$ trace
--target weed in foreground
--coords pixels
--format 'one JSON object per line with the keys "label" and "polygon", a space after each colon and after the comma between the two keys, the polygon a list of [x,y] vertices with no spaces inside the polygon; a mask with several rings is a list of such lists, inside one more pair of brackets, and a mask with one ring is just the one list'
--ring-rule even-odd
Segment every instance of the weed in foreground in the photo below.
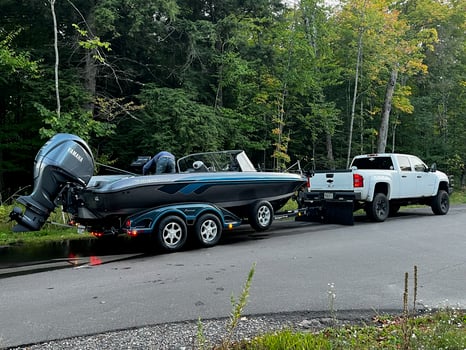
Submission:
{"label": "weed in foreground", "polygon": [[249,296],[249,291],[252,283],[252,279],[254,275],[255,271],[255,262],[249,272],[247,280],[237,301],[232,294],[231,301],[232,309],[227,327],[227,332],[226,336],[222,342],[221,349],[228,349],[232,341],[233,334],[239,323],[243,311],[247,304],[247,300]]}
{"label": "weed in foreground", "polygon": [[202,322],[200,318],[198,319],[197,328],[197,336],[196,338],[197,348],[201,350],[211,348],[221,350],[236,349],[240,349],[239,345],[232,342],[234,333],[238,325],[244,310],[247,304],[247,300],[249,296],[249,292],[255,271],[255,262],[249,272],[246,282],[237,301],[233,295],[231,297],[231,302],[232,308],[227,326],[226,327],[226,334],[219,347],[211,347],[208,342],[204,334]]}
{"label": "weed in foreground", "polygon": [[[405,273],[403,300],[403,313],[398,316],[384,316],[379,315],[374,318],[374,324],[359,326],[331,327],[317,333],[305,332],[296,332],[292,330],[286,330],[257,337],[251,341],[239,343],[223,349],[258,350],[292,350],[297,349],[316,350],[335,349],[362,350],[376,349],[397,350],[401,349],[408,350],[438,350],[442,349],[457,350],[466,350],[466,315],[463,310],[447,307],[433,313],[416,315],[417,291],[417,266],[414,266],[414,273],[412,310],[409,310],[408,273]],[[333,284],[329,284],[328,297],[330,311],[335,315],[333,304],[335,298]]]}
{"label": "weed in foreground", "polygon": [[196,336],[197,349],[202,350],[206,349],[207,345],[208,347],[208,342],[204,334],[203,325],[201,320],[199,317],[197,324],[197,338]]}
{"label": "weed in foreground", "polygon": [[336,326],[337,324],[337,317],[335,305],[336,296],[335,287],[334,283],[329,283],[327,292],[328,304],[330,314],[333,321],[333,325]]}

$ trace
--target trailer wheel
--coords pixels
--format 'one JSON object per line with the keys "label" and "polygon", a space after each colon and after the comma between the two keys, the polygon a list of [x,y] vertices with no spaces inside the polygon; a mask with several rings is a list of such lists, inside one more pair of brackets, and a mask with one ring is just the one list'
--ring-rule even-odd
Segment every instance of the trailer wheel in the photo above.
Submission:
{"label": "trailer wheel", "polygon": [[431,208],[433,213],[437,215],[444,215],[448,213],[449,209],[449,197],[448,193],[444,190],[438,190],[438,191],[437,195],[432,198]]}
{"label": "trailer wheel", "polygon": [[221,223],[219,219],[216,215],[212,214],[204,214],[197,220],[195,226],[195,230],[196,238],[199,244],[203,247],[211,247],[217,244],[221,237],[222,231],[222,227]]}
{"label": "trailer wheel", "polygon": [[272,205],[266,201],[259,201],[252,206],[249,215],[248,219],[251,226],[254,230],[259,231],[264,231],[268,229],[271,225],[273,221],[273,217],[274,213]]}
{"label": "trailer wheel", "polygon": [[366,212],[368,216],[372,221],[377,222],[382,222],[386,220],[388,216],[389,212],[389,201],[384,193],[376,193],[374,197],[372,202],[368,202],[366,206]]}
{"label": "trailer wheel", "polygon": [[161,220],[158,226],[158,229],[156,237],[158,243],[164,250],[169,251],[175,251],[179,250],[183,247],[186,242],[187,238],[187,228],[186,224],[183,219],[175,215],[171,215],[173,216],[168,216]]}

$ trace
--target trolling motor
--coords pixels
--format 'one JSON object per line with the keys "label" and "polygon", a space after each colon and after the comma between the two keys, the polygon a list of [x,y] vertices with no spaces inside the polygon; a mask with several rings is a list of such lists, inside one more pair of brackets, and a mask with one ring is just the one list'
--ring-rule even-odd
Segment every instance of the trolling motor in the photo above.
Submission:
{"label": "trolling motor", "polygon": [[63,188],[67,185],[86,187],[94,172],[94,159],[91,151],[86,142],[77,136],[69,134],[61,133],[52,137],[39,151],[34,160],[34,188],[32,193],[28,196],[20,196],[17,201],[25,206],[25,212],[19,207],[15,207],[9,215],[11,219],[18,223],[13,228],[14,232],[39,231],[57,205],[55,201]]}

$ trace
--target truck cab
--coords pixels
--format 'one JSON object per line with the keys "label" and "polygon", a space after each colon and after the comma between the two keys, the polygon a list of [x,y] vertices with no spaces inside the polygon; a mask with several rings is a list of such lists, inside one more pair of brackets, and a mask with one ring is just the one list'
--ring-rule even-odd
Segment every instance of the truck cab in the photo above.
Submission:
{"label": "truck cab", "polygon": [[452,190],[448,176],[444,173],[437,170],[435,164],[429,168],[419,157],[407,154],[389,153],[355,155],[349,169],[315,171],[310,180],[310,186],[308,192],[302,195],[302,202],[315,207],[319,217],[325,217],[326,213],[333,212],[335,208],[341,208],[336,216],[348,216],[346,211],[364,209],[371,220],[379,222],[384,221],[388,216],[396,214],[401,206],[413,204],[421,204],[430,206],[435,215],[446,215],[449,209],[449,195]]}

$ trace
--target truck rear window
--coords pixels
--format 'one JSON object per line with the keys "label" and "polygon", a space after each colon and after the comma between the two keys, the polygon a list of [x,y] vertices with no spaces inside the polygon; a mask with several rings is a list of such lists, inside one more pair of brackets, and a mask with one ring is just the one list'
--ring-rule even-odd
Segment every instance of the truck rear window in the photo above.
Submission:
{"label": "truck rear window", "polygon": [[365,158],[358,158],[354,159],[351,166],[356,168],[359,169],[375,169],[392,170],[394,169],[391,157],[369,157]]}

